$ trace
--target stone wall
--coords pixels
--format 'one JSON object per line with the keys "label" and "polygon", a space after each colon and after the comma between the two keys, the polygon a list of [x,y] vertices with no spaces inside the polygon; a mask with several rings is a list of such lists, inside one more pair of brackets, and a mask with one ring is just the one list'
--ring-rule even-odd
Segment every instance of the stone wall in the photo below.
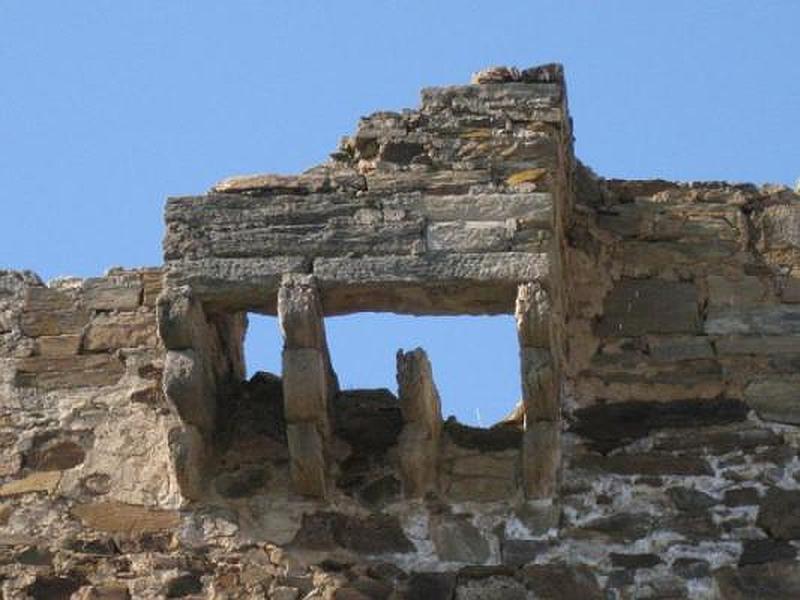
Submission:
{"label": "stone wall", "polygon": [[[370,311],[422,314],[513,314],[523,303],[530,315],[520,315],[520,354],[531,433],[520,445],[524,466],[512,468],[512,491],[521,487],[528,497],[551,497],[556,491],[559,464],[558,353],[551,353],[550,304],[560,305],[559,284],[550,277],[551,256],[556,256],[556,205],[567,205],[572,168],[571,129],[561,68],[555,65],[525,71],[503,85],[468,85],[423,90],[421,108],[397,113],[380,112],[363,119],[354,135],[343,140],[330,162],[298,176],[261,175],[226,179],[204,196],[169,199],[166,210],[166,290],[160,301],[161,335],[167,348],[166,393],[190,427],[198,430],[197,440],[212,436],[222,388],[241,370],[226,364],[218,349],[235,346],[243,311],[278,314],[284,335],[283,396],[294,490],[325,498],[336,454],[327,434],[329,405],[337,391],[321,320],[326,315]],[[418,446],[439,427],[407,420],[400,452],[406,496],[418,496],[438,479],[437,451],[425,453]],[[206,480],[190,473],[204,471],[200,441],[190,453],[200,458],[179,477],[189,498],[202,496],[189,479]],[[197,373],[212,370],[215,380],[206,382]],[[194,331],[194,342],[190,334],[174,337],[179,330]],[[532,285],[539,291],[521,302]],[[412,481],[423,469],[425,483]],[[208,344],[219,337],[230,343]],[[308,332],[323,332],[309,341]]]}
{"label": "stone wall", "polygon": [[204,196],[169,199],[166,210],[165,255],[169,286],[189,285],[200,300],[218,310],[254,310],[275,314],[277,291],[282,273],[312,273],[319,284],[326,315],[376,309],[417,314],[481,314],[512,313],[518,284],[547,276],[552,235],[553,207],[561,171],[562,147],[571,141],[561,72],[530,72],[524,80],[499,86],[476,85],[423,89],[421,108],[397,113],[381,112],[362,119],[355,135],[344,139],[330,162],[298,176],[263,175],[226,179]]}
{"label": "stone wall", "polygon": [[[174,526],[182,499],[172,466],[173,439],[184,427],[166,407],[160,383],[164,358],[156,327],[155,304],[161,289],[161,269],[114,270],[103,277],[81,280],[72,278],[57,280],[47,285],[30,272],[0,271],[0,412],[2,423],[0,509],[3,597],[24,597],[23,590],[38,598],[65,597],[61,590],[78,588],[85,580],[78,562],[92,562],[94,554],[111,556],[114,545],[110,535],[119,535],[120,542]],[[55,564],[68,575],[54,575]]]}
{"label": "stone wall", "polygon": [[584,196],[580,222],[574,229],[575,246],[570,248],[568,278],[573,293],[567,325],[569,381],[575,388],[571,399],[578,407],[605,402],[692,400],[733,398],[746,401],[763,419],[798,424],[796,400],[800,391],[800,307],[797,289],[800,276],[800,198],[788,189],[717,183],[681,184],[659,181],[594,181],[596,189]]}
{"label": "stone wall", "polygon": [[[204,196],[168,200],[164,269],[112,270],[105,277],[42,282],[32,273],[0,270],[0,586],[3,598],[276,598],[280,599],[785,598],[800,597],[800,429],[800,197],[785,188],[725,184],[603,180],[575,160],[561,67],[549,65],[523,71],[498,67],[477,74],[472,85],[424,90],[420,109],[367,116],[324,165],[297,176],[263,175],[225,180]],[[520,352],[520,407],[509,419],[487,430],[442,420],[435,370],[423,349],[402,349],[397,356],[397,390],[340,390],[325,336],[325,316],[367,310],[420,314],[515,314]],[[259,372],[246,382],[243,346],[247,310],[278,315],[284,342],[282,376]]]}

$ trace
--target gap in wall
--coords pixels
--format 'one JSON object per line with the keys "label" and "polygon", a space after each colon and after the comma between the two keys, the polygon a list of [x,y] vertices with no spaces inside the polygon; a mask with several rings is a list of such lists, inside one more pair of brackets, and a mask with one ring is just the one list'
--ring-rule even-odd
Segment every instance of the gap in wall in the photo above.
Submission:
{"label": "gap in wall", "polygon": [[396,351],[402,348],[405,352],[421,346],[426,352],[432,364],[434,379],[441,397],[443,418],[454,415],[460,422],[474,426],[490,427],[511,412],[521,396],[517,334],[513,317],[509,315],[489,316],[451,316],[419,317],[386,313],[359,313],[345,316],[327,317],[325,321],[332,362],[342,389],[367,388],[387,388],[396,394]]}
{"label": "gap in wall", "polygon": [[283,342],[281,336],[277,316],[267,316],[255,313],[248,313],[248,323],[244,345],[246,372],[247,379],[251,378],[256,372],[265,371],[280,376],[282,371],[282,362],[281,358]]}

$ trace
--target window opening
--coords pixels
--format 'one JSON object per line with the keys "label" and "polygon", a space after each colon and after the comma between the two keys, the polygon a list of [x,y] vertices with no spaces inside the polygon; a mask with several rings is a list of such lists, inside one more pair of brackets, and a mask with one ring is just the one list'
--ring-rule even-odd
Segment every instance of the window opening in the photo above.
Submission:
{"label": "window opening", "polygon": [[521,397],[518,345],[514,319],[511,315],[488,316],[453,316],[419,317],[386,313],[359,313],[345,316],[327,317],[325,321],[332,362],[342,389],[369,388],[387,388],[396,393],[396,353],[399,348],[408,351],[422,346],[431,361],[434,379],[441,397],[443,418],[454,415],[459,422],[473,426],[490,427],[511,413]]}

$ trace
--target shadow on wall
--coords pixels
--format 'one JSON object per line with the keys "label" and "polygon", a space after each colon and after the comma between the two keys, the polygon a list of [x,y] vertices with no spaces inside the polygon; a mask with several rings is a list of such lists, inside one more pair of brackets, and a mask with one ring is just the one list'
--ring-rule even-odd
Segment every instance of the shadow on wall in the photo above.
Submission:
{"label": "shadow on wall", "polygon": [[[387,388],[396,394],[396,353],[398,349],[409,350],[418,347],[424,348],[432,363],[435,382],[441,395],[443,416],[454,415],[461,423],[489,427],[507,415],[521,397],[518,348],[514,319],[509,315],[475,317],[471,316],[418,317],[385,313],[360,313],[353,315],[326,318],[325,322],[332,360],[342,389],[371,388]],[[251,313],[245,344],[248,378],[258,371],[266,371],[280,375],[282,342],[276,318]]]}

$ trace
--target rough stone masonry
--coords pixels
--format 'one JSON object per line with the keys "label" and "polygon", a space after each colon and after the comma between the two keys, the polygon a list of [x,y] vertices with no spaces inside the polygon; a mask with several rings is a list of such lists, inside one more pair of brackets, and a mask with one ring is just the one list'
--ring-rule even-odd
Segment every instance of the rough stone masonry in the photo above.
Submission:
{"label": "rough stone masonry", "polygon": [[[43,282],[32,272],[0,271],[0,589],[4,598],[60,599],[191,598],[361,599],[800,598],[800,197],[786,187],[712,182],[622,181],[599,178],[574,157],[565,83],[560,64],[520,70],[500,66],[477,73],[469,85],[425,89],[419,109],[370,114],[326,162],[297,176],[260,175],[227,179],[202,196],[168,199],[163,267],[109,271],[104,277]],[[325,335],[326,316],[377,310],[417,315],[514,314],[518,333],[521,402],[514,417],[485,430],[442,419],[435,367],[421,348],[397,353],[397,391],[341,389]],[[243,342],[249,312],[277,315],[283,339],[282,373],[245,377]]]}

